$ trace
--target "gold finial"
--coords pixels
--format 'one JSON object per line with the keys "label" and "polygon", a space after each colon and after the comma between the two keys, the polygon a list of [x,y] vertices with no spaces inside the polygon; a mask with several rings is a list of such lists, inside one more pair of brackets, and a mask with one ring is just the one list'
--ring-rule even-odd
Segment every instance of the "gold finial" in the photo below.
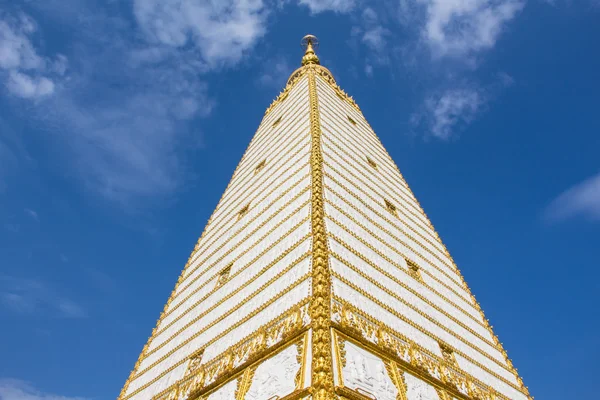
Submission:
{"label": "gold finial", "polygon": [[302,59],[302,65],[313,64],[320,64],[319,58],[316,55],[314,51],[313,46],[316,48],[318,45],[318,40],[316,36],[310,34],[305,36],[304,36],[301,42],[302,46],[306,49],[304,55]]}

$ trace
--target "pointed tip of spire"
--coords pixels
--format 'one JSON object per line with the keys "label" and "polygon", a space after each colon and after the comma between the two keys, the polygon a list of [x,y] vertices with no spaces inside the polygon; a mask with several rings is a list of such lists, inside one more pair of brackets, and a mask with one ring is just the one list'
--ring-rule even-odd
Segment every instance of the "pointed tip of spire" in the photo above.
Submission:
{"label": "pointed tip of spire", "polygon": [[318,47],[318,40],[316,36],[309,34],[304,36],[301,43],[305,49],[305,53],[302,59],[302,65],[315,64],[319,65],[320,63],[318,56],[316,55],[313,47]]}

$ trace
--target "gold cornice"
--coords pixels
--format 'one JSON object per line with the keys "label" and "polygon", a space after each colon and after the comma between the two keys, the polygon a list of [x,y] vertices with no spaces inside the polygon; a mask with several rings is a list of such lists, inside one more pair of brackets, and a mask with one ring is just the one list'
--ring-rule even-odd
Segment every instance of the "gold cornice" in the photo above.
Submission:
{"label": "gold cornice", "polygon": [[[233,330],[242,325],[252,318],[259,314],[295,288],[299,286],[310,277],[310,274],[305,274],[289,285],[288,288],[282,291],[242,318],[237,322],[204,344],[204,348],[211,345],[222,338]],[[164,370],[149,381],[145,383],[135,390],[123,397],[123,400],[129,399],[136,394],[142,391],[187,361],[196,351],[189,353],[180,360]],[[153,367],[166,359],[176,351],[183,347],[188,342],[186,342],[171,351],[153,363],[149,368]],[[304,298],[297,304],[305,304],[308,298]]]}
{"label": "gold cornice", "polygon": [[[298,345],[299,341],[306,342],[308,325],[306,319],[308,299],[304,299],[294,305],[279,316],[263,325],[255,331],[243,338],[203,365],[194,374],[186,376],[154,396],[152,400],[166,400],[183,398],[187,400],[202,399],[236,377],[240,378],[249,373],[246,371],[255,369],[262,361],[275,355],[289,346],[294,344]],[[247,390],[251,387],[241,388]]]}
{"label": "gold cornice", "polygon": [[331,321],[331,268],[330,270],[325,220],[323,182],[323,158],[321,144],[321,131],[315,71],[317,66],[310,64],[305,67],[308,71],[311,135],[311,153],[310,158],[312,179],[311,184],[311,221],[313,240],[312,278],[312,297],[309,309],[309,313],[312,321],[312,373],[313,399],[318,400],[330,400],[333,389],[332,353],[330,329]]}
{"label": "gold cornice", "polygon": [[[334,304],[334,326],[336,333],[354,342],[385,359],[390,359],[402,366],[404,370],[426,381],[434,386],[446,390],[459,399],[502,399],[509,400],[509,398],[466,372],[449,364],[442,358],[424,348],[370,315],[362,311],[345,301],[336,297]],[[528,393],[511,385],[516,390],[530,398]],[[468,395],[462,394],[461,389],[468,389]]]}

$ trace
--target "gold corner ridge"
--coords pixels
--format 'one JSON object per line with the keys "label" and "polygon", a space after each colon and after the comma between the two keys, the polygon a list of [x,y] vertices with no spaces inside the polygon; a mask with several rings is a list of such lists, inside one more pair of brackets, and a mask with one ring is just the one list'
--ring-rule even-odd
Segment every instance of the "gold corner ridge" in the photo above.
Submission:
{"label": "gold corner ridge", "polygon": [[313,399],[318,400],[329,399],[334,391],[331,337],[330,331],[331,321],[331,278],[325,221],[323,185],[323,158],[321,146],[321,132],[316,83],[315,67],[310,63],[306,67],[308,74],[311,144],[310,164],[311,168],[311,222],[313,239],[312,268],[312,296],[309,311],[312,323],[312,346],[313,350],[312,365],[312,371]]}

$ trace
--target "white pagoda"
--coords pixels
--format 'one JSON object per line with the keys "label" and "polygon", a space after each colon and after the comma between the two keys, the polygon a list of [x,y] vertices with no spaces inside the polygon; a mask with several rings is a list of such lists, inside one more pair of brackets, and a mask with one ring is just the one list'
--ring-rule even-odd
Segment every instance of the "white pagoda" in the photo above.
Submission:
{"label": "white pagoda", "polygon": [[301,67],[292,73],[284,89],[270,106],[191,255],[150,336],[120,394],[118,400],[272,400],[317,399],[385,400],[532,399],[443,243],[396,166],[352,98],[339,87],[329,70],[321,65],[315,53],[316,38],[310,34],[303,39],[306,50]]}

